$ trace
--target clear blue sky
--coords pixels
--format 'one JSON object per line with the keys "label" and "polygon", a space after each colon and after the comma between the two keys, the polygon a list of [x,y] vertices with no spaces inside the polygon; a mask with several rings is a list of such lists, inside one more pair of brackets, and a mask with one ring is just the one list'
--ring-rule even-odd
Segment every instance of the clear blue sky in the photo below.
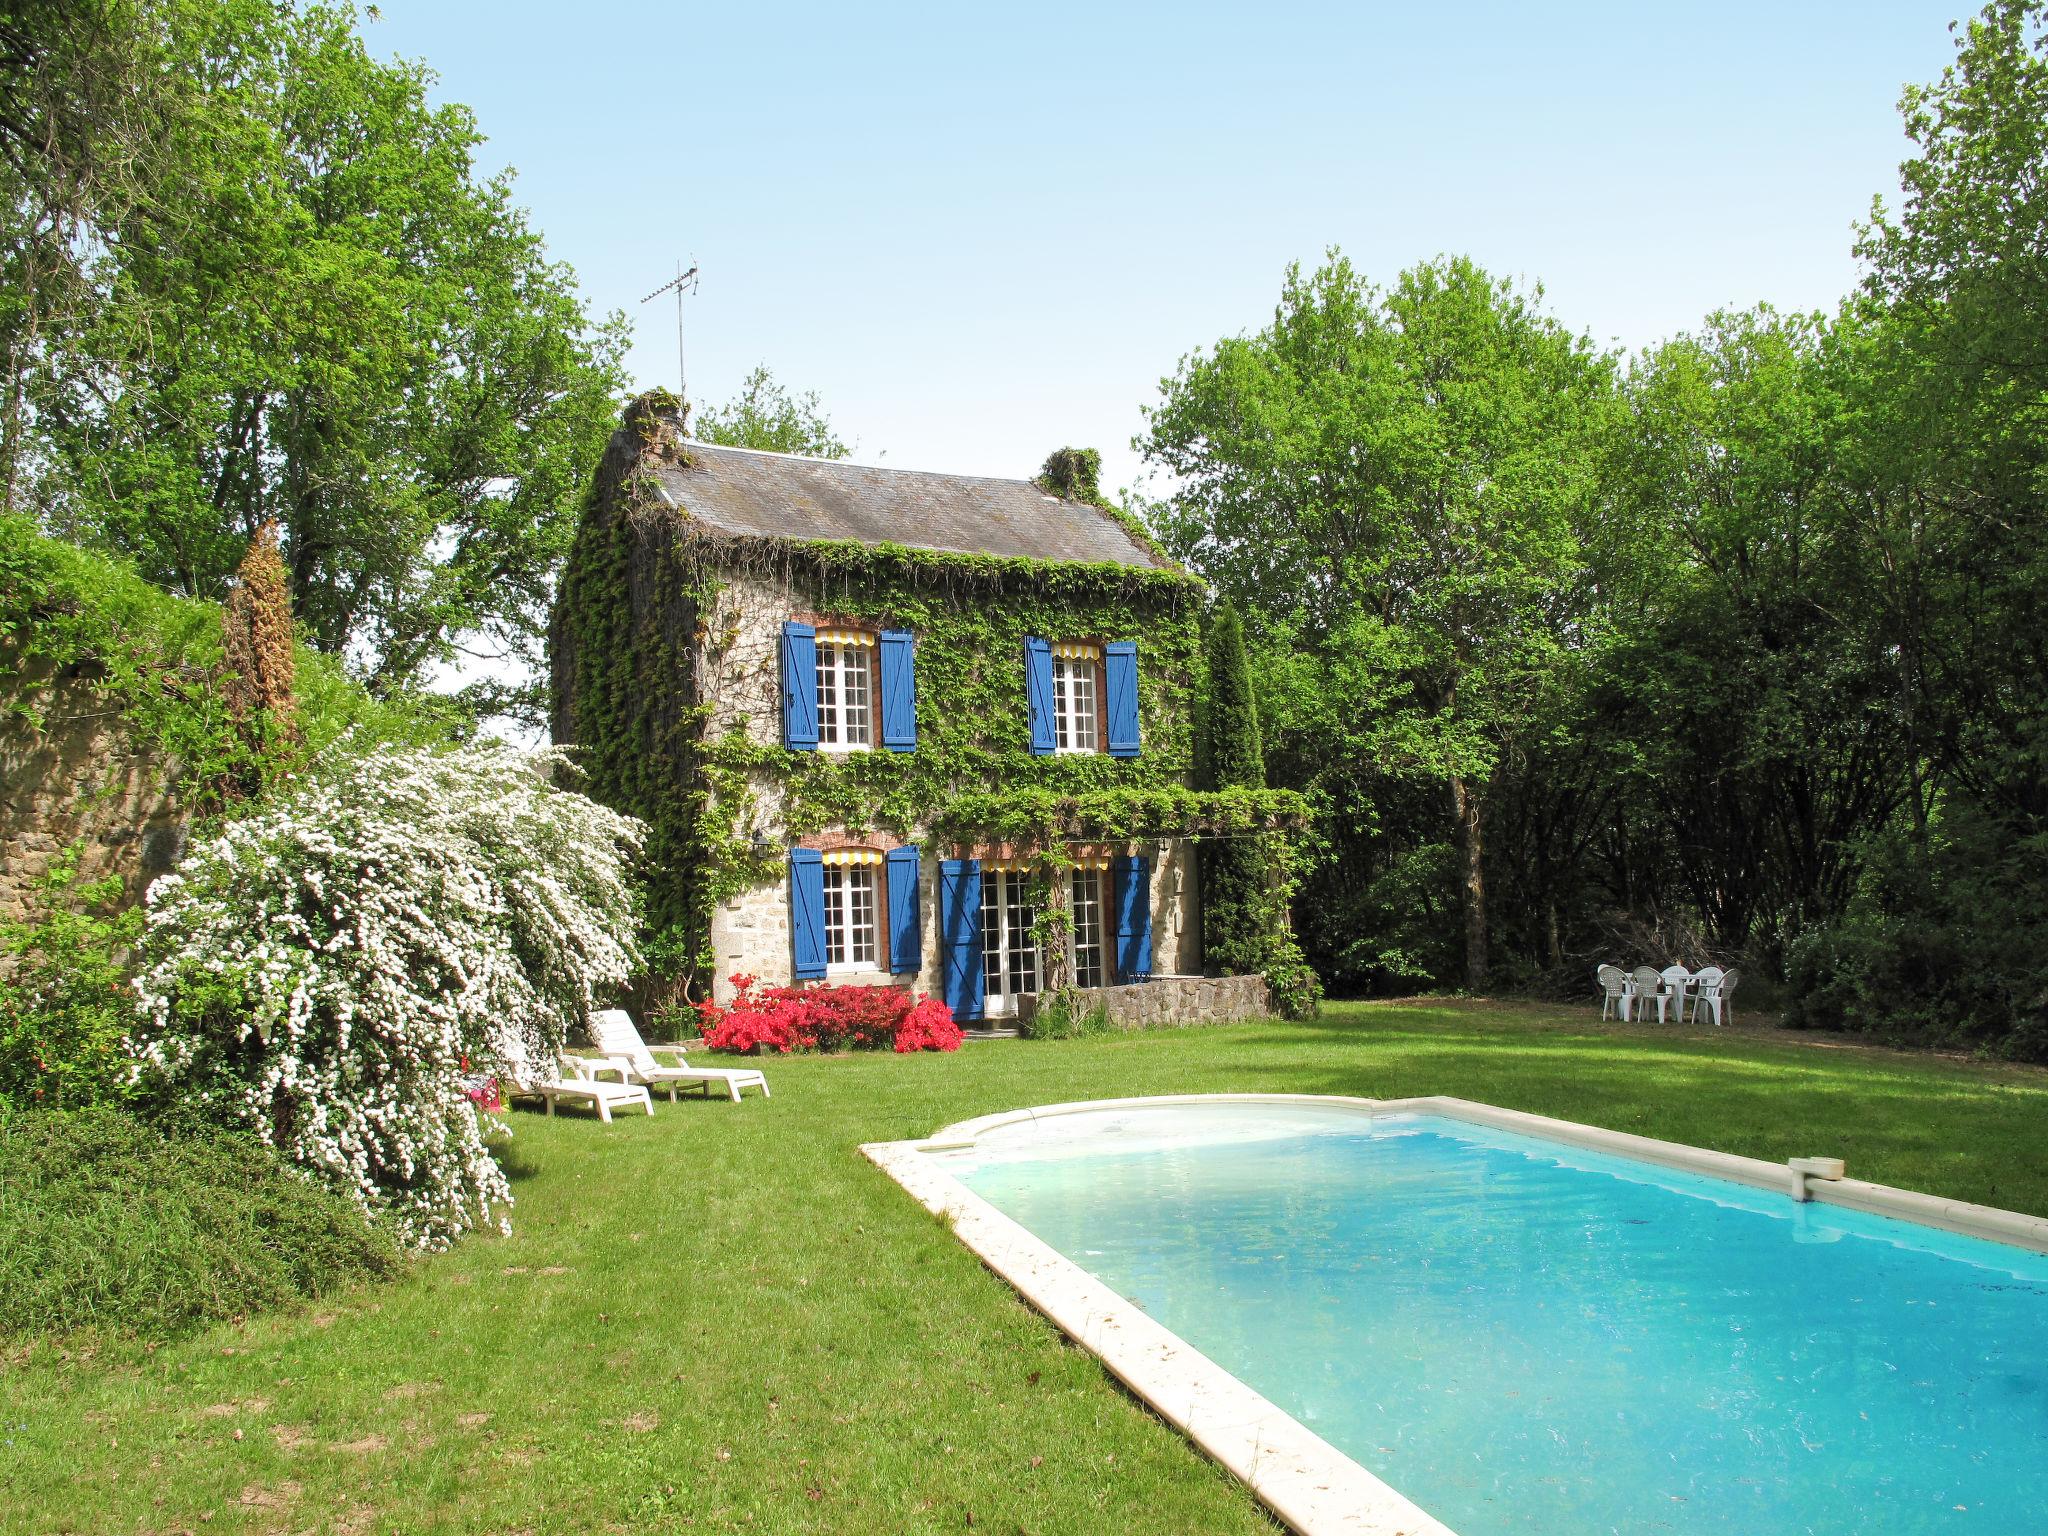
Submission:
{"label": "clear blue sky", "polygon": [[1851,227],[1879,192],[1895,201],[1901,84],[1938,76],[1962,0],[1675,4],[893,7],[385,0],[365,31],[374,52],[424,59],[489,134],[485,164],[517,167],[519,196],[598,309],[624,308],[638,324],[632,367],[641,385],[674,382],[673,309],[637,301],[694,253],[705,275],[688,309],[692,398],[723,400],[756,361],[821,397],[860,459],[906,467],[1027,476],[1062,443],[1102,448],[1110,487],[1132,483],[1140,409],[1185,351],[1268,321],[1286,263],[1339,245],[1376,280],[1437,252],[1468,252],[1493,271],[1543,281],[1556,314],[1599,339],[1637,348],[1690,326],[1718,305],[1830,307],[1856,279]]}

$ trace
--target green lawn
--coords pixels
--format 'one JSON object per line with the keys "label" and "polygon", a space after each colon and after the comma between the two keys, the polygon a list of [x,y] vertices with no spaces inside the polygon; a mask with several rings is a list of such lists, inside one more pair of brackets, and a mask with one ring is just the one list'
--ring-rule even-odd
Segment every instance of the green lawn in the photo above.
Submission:
{"label": "green lawn", "polygon": [[769,1063],[774,1101],[665,1103],[651,1120],[515,1117],[516,1237],[475,1240],[343,1305],[226,1328],[151,1352],[115,1346],[80,1361],[38,1347],[0,1369],[0,1521],[8,1531],[929,1531],[1181,1533],[1272,1530],[1249,1496],[1127,1397],[854,1150],[859,1142],[916,1137],[973,1114],[1059,1099],[1182,1091],[1446,1093],[1773,1159],[1809,1152],[1842,1154],[1858,1176],[2048,1215],[2048,1075],[1787,1037],[1596,1026],[1587,1010],[1392,1004],[1334,1006],[1322,1021],[1055,1043],[971,1043],[954,1057],[793,1059]]}

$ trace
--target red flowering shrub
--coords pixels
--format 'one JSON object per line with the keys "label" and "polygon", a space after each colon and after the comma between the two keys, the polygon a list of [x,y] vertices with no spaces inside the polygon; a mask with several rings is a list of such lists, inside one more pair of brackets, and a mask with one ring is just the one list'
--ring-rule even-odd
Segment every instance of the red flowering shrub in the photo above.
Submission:
{"label": "red flowering shrub", "polygon": [[892,986],[832,985],[790,986],[761,989],[756,977],[738,974],[730,978],[737,990],[733,1002],[723,1007],[708,1001],[697,1004],[705,1043],[712,1049],[743,1053],[772,1051],[785,1054],[799,1050],[877,1049],[950,1051],[959,1048],[962,1034],[943,1001]]}
{"label": "red flowering shrub", "polygon": [[897,1026],[894,1038],[894,1050],[903,1053],[927,1049],[943,1051],[958,1050],[963,1034],[944,1001],[927,996],[909,1008]]}

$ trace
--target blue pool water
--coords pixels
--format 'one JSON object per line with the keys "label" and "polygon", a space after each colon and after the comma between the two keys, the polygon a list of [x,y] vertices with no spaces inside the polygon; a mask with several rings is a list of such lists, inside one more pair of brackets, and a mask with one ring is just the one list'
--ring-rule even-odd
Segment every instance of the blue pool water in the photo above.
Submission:
{"label": "blue pool water", "polygon": [[2034,1536],[2048,1530],[2048,1256],[1443,1118],[1220,1104],[1090,1112],[995,1132],[951,1167],[970,1188],[1463,1535],[1597,1533]]}

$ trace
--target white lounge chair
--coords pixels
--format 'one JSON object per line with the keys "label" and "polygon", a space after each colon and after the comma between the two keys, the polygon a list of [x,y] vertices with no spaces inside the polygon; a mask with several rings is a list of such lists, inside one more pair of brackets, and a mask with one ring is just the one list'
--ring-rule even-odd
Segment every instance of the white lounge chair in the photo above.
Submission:
{"label": "white lounge chair", "polygon": [[598,1066],[600,1071],[619,1071],[622,1081],[647,1088],[666,1086],[674,1103],[679,1085],[693,1084],[701,1087],[707,1098],[714,1085],[722,1085],[735,1103],[740,1101],[742,1087],[758,1087],[763,1097],[772,1097],[763,1073],[756,1069],[693,1067],[687,1063],[681,1045],[665,1044],[658,1049],[674,1055],[678,1064],[670,1067],[659,1062],[650,1047],[643,1041],[629,1014],[621,1008],[592,1012],[589,1023],[593,1043],[608,1060]]}
{"label": "white lounge chair", "polygon": [[605,1064],[578,1057],[559,1056],[555,1076],[550,1077],[530,1069],[507,1070],[508,1096],[544,1099],[548,1115],[554,1116],[558,1099],[591,1103],[604,1123],[611,1122],[613,1108],[639,1106],[651,1117],[654,1108],[647,1087],[603,1080],[595,1074]]}

